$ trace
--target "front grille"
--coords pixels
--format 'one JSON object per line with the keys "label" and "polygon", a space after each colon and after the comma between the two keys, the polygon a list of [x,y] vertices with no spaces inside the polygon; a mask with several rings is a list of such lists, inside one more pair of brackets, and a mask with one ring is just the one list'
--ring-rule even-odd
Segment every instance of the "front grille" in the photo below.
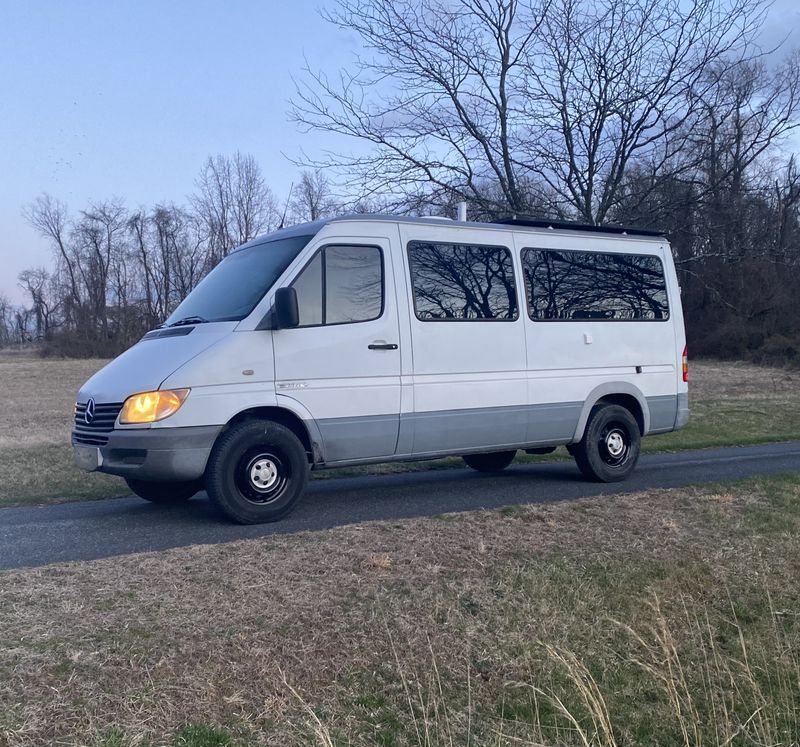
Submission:
{"label": "front grille", "polygon": [[73,443],[95,446],[102,446],[108,443],[108,435],[113,429],[118,415],[122,407],[122,403],[95,404],[94,417],[90,423],[86,422],[85,418],[87,403],[75,403],[74,429],[72,435]]}

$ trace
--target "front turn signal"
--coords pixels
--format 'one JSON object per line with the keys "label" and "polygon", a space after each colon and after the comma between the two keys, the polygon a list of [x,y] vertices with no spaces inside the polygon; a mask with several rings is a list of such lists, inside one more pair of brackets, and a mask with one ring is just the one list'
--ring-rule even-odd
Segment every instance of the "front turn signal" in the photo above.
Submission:
{"label": "front turn signal", "polygon": [[128,397],[124,402],[120,417],[120,424],[139,424],[150,423],[162,420],[174,414],[182,405],[189,394],[190,388],[171,390],[163,390],[139,393]]}

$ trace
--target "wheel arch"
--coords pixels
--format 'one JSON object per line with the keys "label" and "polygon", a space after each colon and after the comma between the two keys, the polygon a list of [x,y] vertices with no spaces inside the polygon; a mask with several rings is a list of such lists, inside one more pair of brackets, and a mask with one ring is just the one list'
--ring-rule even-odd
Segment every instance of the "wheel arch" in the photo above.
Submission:
{"label": "wheel arch", "polygon": [[595,387],[588,395],[583,405],[573,437],[573,442],[577,442],[582,439],[591,411],[598,403],[605,402],[622,406],[629,410],[636,420],[640,430],[640,434],[645,435],[650,429],[650,414],[646,398],[638,387],[627,382],[608,382]]}
{"label": "wheel arch", "polygon": [[306,420],[296,412],[286,407],[278,406],[255,406],[236,413],[226,424],[221,433],[240,422],[253,419],[262,419],[277,423],[284,426],[294,433],[303,445],[311,464],[318,464],[323,462],[321,436],[315,422],[311,419]]}

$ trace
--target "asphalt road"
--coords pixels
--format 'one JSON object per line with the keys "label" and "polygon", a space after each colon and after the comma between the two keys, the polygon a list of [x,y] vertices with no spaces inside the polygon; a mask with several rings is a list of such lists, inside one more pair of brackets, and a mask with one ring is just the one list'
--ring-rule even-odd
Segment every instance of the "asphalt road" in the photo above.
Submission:
{"label": "asphalt road", "polygon": [[0,568],[5,569],[96,558],[196,544],[215,543],[279,533],[320,530],[340,525],[380,519],[397,519],[479,509],[495,509],[505,505],[552,502],[652,488],[667,488],[800,470],[800,442],[774,444],[643,456],[633,476],[625,483],[599,484],[585,481],[571,460],[560,463],[515,465],[498,475],[486,475],[462,469],[312,481],[294,513],[279,523],[254,526],[232,525],[219,517],[203,493],[183,505],[166,507],[153,505],[135,497],[44,506],[0,509]]}

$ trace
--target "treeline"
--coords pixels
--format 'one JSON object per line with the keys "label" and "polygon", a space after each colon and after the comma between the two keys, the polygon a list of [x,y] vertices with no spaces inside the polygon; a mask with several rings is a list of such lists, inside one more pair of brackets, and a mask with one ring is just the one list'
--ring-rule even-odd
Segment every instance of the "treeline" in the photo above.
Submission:
{"label": "treeline", "polygon": [[663,229],[670,238],[680,276],[691,354],[800,363],[800,170],[792,146],[800,135],[800,55],[761,51],[756,43],[769,10],[769,0],[457,0],[339,0],[326,18],[361,40],[366,53],[336,76],[306,71],[291,108],[299,126],[339,135],[345,146],[309,162],[288,199],[276,199],[251,156],[209,158],[187,203],[134,210],[114,201],[88,206],[71,216],[58,200],[42,196],[27,209],[28,220],[52,244],[54,264],[21,273],[20,282],[30,301],[16,308],[0,299],[0,344],[36,342],[52,354],[105,355],[120,351],[153,326],[235,245],[276,227],[341,212],[380,211],[455,216],[455,203],[466,199],[471,219],[489,220],[509,213]]}
{"label": "treeline", "polygon": [[[187,203],[131,209],[116,199],[92,204],[72,215],[64,204],[49,196],[41,196],[25,210],[29,221],[52,244],[52,265],[22,271],[18,280],[29,301],[16,306],[0,295],[0,347],[35,344],[45,355],[82,357],[116,355],[160,323],[219,260],[239,244],[278,227],[354,210],[381,209],[362,201],[354,205],[337,199],[328,180],[320,172],[303,172],[289,198],[282,205],[267,185],[253,157],[239,154],[209,159],[198,181],[198,189]],[[717,132],[715,149],[706,151],[704,166],[692,180],[660,177],[642,169],[632,172],[625,184],[625,194],[609,223],[662,228],[670,238],[680,280],[689,339],[692,354],[800,364],[800,170],[793,155],[781,162],[779,148],[745,164],[735,162],[744,149],[732,136],[728,142]],[[417,195],[407,212],[454,216],[455,203],[426,202]],[[490,220],[510,211],[479,209],[473,219]],[[643,181],[648,195],[643,199],[639,187]]]}
{"label": "treeline", "polygon": [[313,220],[340,210],[327,179],[321,173],[302,172],[287,201],[278,202],[253,156],[236,153],[233,157],[218,156],[207,160],[196,182],[196,189],[184,205],[168,204],[132,209],[117,199],[94,203],[72,215],[65,204],[48,195],[41,196],[24,210],[28,222],[52,245],[53,261],[49,267],[35,267],[20,273],[19,284],[29,299],[26,304],[14,305],[0,295],[0,346],[37,344],[44,354],[82,357],[115,355],[134,343],[143,333],[161,323],[171,311],[223,257],[240,244],[284,225]]}

